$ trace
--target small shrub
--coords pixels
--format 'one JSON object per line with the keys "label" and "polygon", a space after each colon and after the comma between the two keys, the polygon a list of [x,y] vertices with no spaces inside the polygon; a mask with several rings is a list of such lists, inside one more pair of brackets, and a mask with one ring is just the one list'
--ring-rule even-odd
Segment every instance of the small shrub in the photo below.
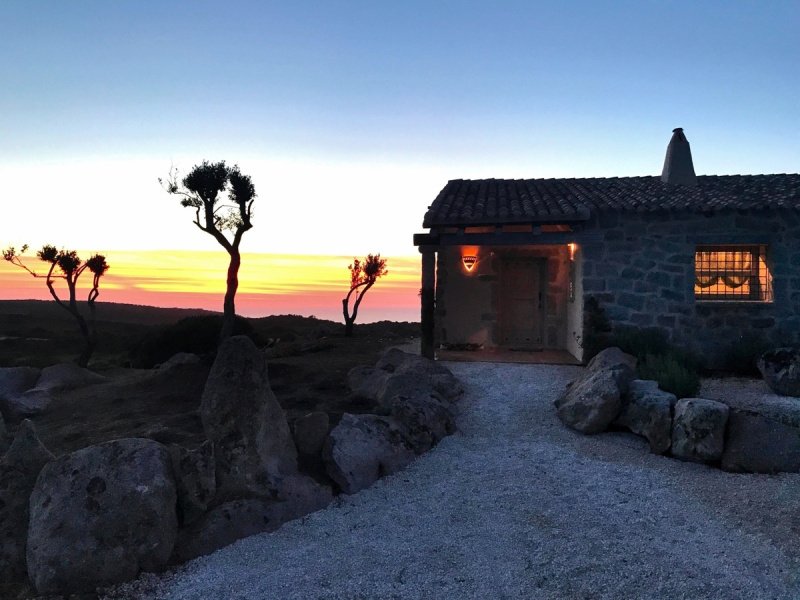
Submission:
{"label": "small shrub", "polygon": [[583,357],[587,362],[603,349],[609,347],[609,340],[612,327],[604,311],[595,297],[590,296],[585,299],[583,317],[584,321],[583,326],[583,337],[582,341]]}
{"label": "small shrub", "polygon": [[761,335],[750,333],[745,333],[734,343],[725,350],[722,357],[722,370],[738,376],[749,377],[761,377],[757,367],[757,361],[760,356],[772,347],[770,343]]}
{"label": "small shrub", "polygon": [[636,357],[640,362],[650,355],[664,355],[671,349],[666,333],[663,329],[653,328],[615,327],[609,341],[609,346],[617,346],[623,351]]}
{"label": "small shrub", "polygon": [[[167,326],[147,335],[136,347],[131,354],[131,362],[134,367],[143,368],[150,368],[165,361],[178,352],[186,352],[201,355],[212,354],[216,352],[223,320],[221,315],[212,315],[208,316],[194,316],[185,318],[172,325]],[[249,321],[242,317],[236,316],[233,335],[248,335],[256,344],[260,342]]]}
{"label": "small shrub", "polygon": [[658,381],[659,388],[674,394],[679,398],[695,396],[700,387],[700,380],[696,369],[682,361],[680,355],[671,351],[665,354],[650,354],[645,356],[644,360],[639,362],[637,369],[638,378]]}

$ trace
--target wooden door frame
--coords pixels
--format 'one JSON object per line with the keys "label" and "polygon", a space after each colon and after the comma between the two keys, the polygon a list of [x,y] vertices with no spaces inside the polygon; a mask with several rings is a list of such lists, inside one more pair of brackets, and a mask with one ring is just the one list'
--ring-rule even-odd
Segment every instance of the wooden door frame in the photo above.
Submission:
{"label": "wooden door frame", "polygon": [[538,317],[538,330],[540,337],[540,341],[535,347],[545,349],[546,333],[545,329],[548,299],[547,257],[537,256],[530,256],[523,254],[507,254],[499,256],[499,264],[497,286],[498,291],[497,306],[498,311],[497,315],[498,345],[502,346],[506,345],[503,339],[505,331],[503,304],[504,302],[502,297],[505,265],[509,261],[528,262],[535,266],[538,265],[539,283],[539,292],[541,296],[541,300]]}

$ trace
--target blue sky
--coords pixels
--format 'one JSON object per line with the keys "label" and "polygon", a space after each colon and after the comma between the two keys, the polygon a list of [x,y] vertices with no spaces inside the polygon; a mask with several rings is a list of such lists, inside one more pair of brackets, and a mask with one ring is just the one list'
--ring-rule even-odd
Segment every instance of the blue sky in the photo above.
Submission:
{"label": "blue sky", "polygon": [[[45,241],[92,248],[213,248],[156,184],[173,163],[184,170],[205,158],[237,162],[254,177],[259,196],[256,227],[244,243],[248,251],[332,253],[413,253],[411,234],[420,229],[422,213],[448,178],[647,175],[659,173],[672,127],[684,126],[700,174],[800,172],[800,2],[461,2],[138,2],[4,0],[0,6],[0,174],[6,190],[7,219],[0,223],[0,244]],[[119,224],[97,227],[109,213]],[[30,206],[42,207],[35,223],[30,220]]]}

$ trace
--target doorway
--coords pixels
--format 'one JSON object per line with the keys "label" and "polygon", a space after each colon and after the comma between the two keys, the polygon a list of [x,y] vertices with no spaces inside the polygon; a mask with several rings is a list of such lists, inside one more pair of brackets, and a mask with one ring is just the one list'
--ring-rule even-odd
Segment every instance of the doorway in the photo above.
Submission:
{"label": "doorway", "polygon": [[543,337],[546,293],[546,259],[526,257],[506,257],[501,259],[499,285],[498,320],[499,344],[512,349],[525,350],[541,350],[543,346]]}

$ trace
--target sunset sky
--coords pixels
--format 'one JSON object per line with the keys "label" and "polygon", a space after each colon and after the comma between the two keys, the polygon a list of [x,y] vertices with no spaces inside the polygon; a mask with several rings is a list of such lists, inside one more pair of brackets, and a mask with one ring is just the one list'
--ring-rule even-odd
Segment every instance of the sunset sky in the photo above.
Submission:
{"label": "sunset sky", "polygon": [[[787,1],[451,2],[224,2],[5,0],[0,4],[0,180],[2,184],[1,245],[46,243],[105,253],[112,265],[99,300],[220,309],[226,254],[191,224],[191,215],[157,183],[174,165],[184,173],[203,159],[237,162],[256,184],[255,227],[244,237],[239,312],[250,315],[290,312],[337,319],[351,257],[377,251],[388,257],[390,275],[366,296],[363,319],[417,319],[418,257],[411,242],[428,205],[448,179],[492,177],[572,177],[659,174],[672,128],[684,127],[699,174],[800,172],[800,35],[800,2]],[[42,284],[5,263],[0,264],[0,298],[46,297]]]}

